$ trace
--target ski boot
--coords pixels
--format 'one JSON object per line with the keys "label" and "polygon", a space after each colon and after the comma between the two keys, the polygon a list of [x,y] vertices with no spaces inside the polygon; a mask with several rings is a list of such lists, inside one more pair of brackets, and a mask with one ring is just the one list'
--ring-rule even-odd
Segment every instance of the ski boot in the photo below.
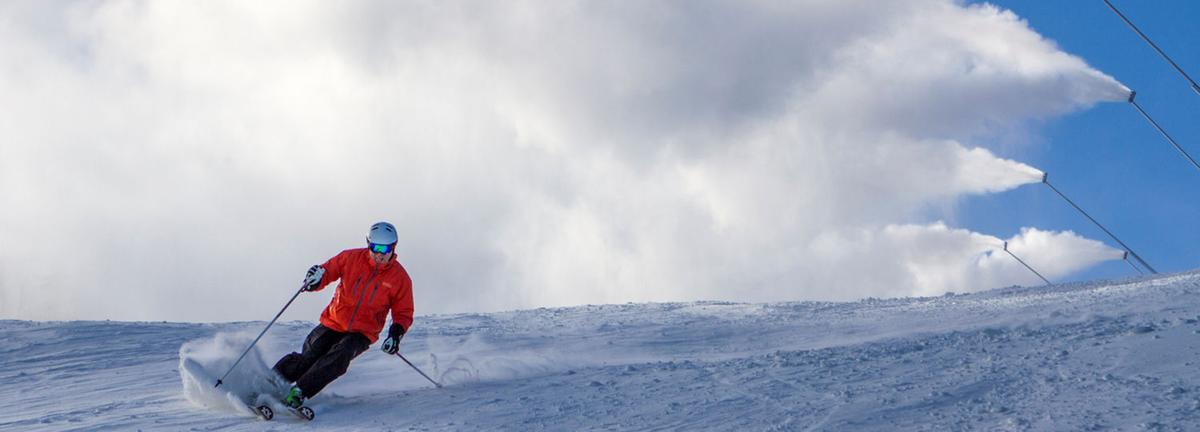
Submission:
{"label": "ski boot", "polygon": [[298,409],[303,406],[305,398],[303,397],[301,389],[296,386],[292,386],[283,401],[289,408]]}
{"label": "ski boot", "polygon": [[306,399],[303,395],[301,390],[296,386],[292,386],[289,390],[287,396],[282,400],[289,411],[306,420],[312,421],[315,417],[315,412],[308,407],[304,406],[304,402]]}

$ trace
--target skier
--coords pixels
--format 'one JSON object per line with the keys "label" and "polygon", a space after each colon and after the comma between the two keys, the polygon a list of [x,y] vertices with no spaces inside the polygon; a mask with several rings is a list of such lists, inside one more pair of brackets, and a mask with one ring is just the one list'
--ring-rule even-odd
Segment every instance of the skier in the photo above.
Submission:
{"label": "skier", "polygon": [[353,359],[364,352],[377,340],[384,325],[387,312],[391,311],[392,323],[381,349],[390,355],[398,352],[399,342],[413,322],[412,281],[403,266],[396,260],[394,250],[397,240],[396,228],[386,221],[371,225],[367,238],[368,247],[343,251],[322,264],[313,266],[306,272],[303,291],[318,291],[336,280],[341,280],[330,303],[321,314],[320,323],[307,336],[300,353],[293,352],[282,357],[272,369],[287,383],[293,383],[284,399],[285,404],[293,408],[300,408],[305,400],[316,395],[327,385],[345,373]]}

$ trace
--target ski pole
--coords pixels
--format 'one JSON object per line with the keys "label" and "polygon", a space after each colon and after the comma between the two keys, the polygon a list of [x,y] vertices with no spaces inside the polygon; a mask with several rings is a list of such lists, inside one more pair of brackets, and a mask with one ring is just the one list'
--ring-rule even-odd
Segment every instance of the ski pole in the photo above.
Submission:
{"label": "ski pole", "polygon": [[237,365],[257,343],[267,331],[298,296],[302,292],[305,290],[303,284],[300,288],[262,331],[258,336],[246,349],[223,376],[218,379],[214,388],[219,386],[223,383],[223,379],[227,377]]}
{"label": "ski pole", "polygon": [[435,381],[427,375],[412,363],[408,360],[401,354],[398,352],[395,354],[420,374],[432,383],[438,388],[442,388],[441,384]]}

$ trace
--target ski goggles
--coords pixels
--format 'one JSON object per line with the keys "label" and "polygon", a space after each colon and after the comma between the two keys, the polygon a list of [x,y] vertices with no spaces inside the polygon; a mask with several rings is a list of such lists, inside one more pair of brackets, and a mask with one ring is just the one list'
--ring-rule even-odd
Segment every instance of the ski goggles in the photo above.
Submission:
{"label": "ski goggles", "polygon": [[393,251],[395,244],[382,244],[368,243],[368,248],[371,252],[381,254],[387,254]]}

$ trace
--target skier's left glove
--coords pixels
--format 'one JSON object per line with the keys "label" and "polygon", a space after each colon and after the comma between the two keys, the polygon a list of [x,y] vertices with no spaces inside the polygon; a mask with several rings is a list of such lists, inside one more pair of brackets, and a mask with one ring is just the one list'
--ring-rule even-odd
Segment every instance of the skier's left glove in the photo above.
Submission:
{"label": "skier's left glove", "polygon": [[389,327],[388,335],[381,346],[381,350],[390,355],[395,354],[399,351],[399,343],[405,333],[405,329],[399,324],[394,323]]}

